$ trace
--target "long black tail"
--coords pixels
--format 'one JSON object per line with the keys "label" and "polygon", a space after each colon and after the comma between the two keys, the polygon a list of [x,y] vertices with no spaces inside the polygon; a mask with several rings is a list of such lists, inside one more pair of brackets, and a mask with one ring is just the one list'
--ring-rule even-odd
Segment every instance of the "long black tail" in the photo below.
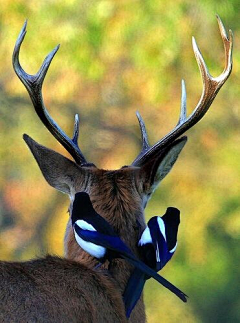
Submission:
{"label": "long black tail", "polygon": [[183,302],[187,302],[187,298],[188,296],[179,289],[172,284],[164,278],[158,274],[152,269],[146,265],[135,258],[129,257],[129,255],[123,255],[122,253],[122,257],[137,268],[148,276],[150,276],[160,283],[161,284],[166,288],[168,289],[181,299]]}
{"label": "long black tail", "polygon": [[129,279],[123,295],[123,298],[125,306],[126,314],[127,318],[129,318],[133,309],[134,308],[142,293],[142,291],[144,287],[146,279],[147,276],[140,270],[139,269],[135,269]]}

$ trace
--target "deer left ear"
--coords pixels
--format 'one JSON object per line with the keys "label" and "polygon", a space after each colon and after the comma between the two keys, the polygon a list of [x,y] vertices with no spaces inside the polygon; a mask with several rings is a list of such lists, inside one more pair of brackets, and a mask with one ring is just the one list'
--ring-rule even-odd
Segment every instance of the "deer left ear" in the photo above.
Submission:
{"label": "deer left ear", "polygon": [[58,153],[39,144],[26,134],[23,137],[38,164],[41,171],[44,177],[49,184],[60,191],[69,195],[75,190],[75,184],[76,179],[80,180],[83,184],[88,170],[85,170],[77,165],[72,161]]}
{"label": "deer left ear", "polygon": [[143,184],[143,192],[149,195],[152,194],[158,185],[170,171],[175,163],[180,153],[185,145],[187,141],[187,137],[185,136],[177,140],[176,140],[159,153],[156,157],[152,159],[146,164],[141,167],[141,171]]}

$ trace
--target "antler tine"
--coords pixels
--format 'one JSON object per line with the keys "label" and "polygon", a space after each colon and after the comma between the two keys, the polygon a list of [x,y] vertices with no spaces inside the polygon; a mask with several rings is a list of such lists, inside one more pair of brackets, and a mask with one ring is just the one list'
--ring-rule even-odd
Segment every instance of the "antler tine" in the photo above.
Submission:
{"label": "antler tine", "polygon": [[58,50],[60,45],[56,46],[46,57],[39,70],[35,75],[31,75],[26,73],[21,66],[19,60],[19,54],[22,43],[26,34],[27,21],[26,20],[16,42],[13,54],[13,67],[17,75],[26,88],[32,101],[34,107],[37,114],[43,123],[47,128],[53,135],[63,146],[71,155],[75,159],[76,163],[82,166],[88,164],[79,147],[77,143],[78,137],[78,130],[79,124],[78,117],[75,117],[74,134],[73,140],[70,139],[66,134],[51,117],[48,112],[44,104],[42,96],[42,86],[47,72],[53,58]]}
{"label": "antler tine", "polygon": [[[141,151],[138,156],[138,158],[139,158],[145,154],[151,146],[149,144],[148,137],[145,124],[138,110],[136,113],[136,115],[138,119],[139,124],[141,132],[142,143],[142,147]],[[134,162],[133,163],[134,165]]]}
{"label": "antler tine", "polygon": [[72,141],[77,145],[78,141],[79,133],[79,115],[77,114],[75,115],[74,128]]}
{"label": "antler tine", "polygon": [[[231,29],[229,31],[229,39],[227,33],[223,24],[219,16],[217,15],[216,15],[220,31],[224,46],[225,54],[225,67],[223,73],[219,77],[223,76],[222,77],[224,83],[231,73],[232,67],[232,57],[233,39],[233,33]],[[214,78],[217,79],[219,78]]]}
{"label": "antler tine", "polygon": [[186,93],[186,89],[184,80],[183,79],[181,84],[182,86],[181,103],[181,107],[179,120],[177,124],[177,126],[184,123],[187,117],[187,113],[186,100],[187,96]]}
{"label": "antler tine", "polygon": [[147,150],[150,146],[148,141],[148,137],[145,124],[138,110],[136,113],[138,119],[141,132],[142,142],[142,151],[143,151]]}
{"label": "antler tine", "polygon": [[218,23],[222,40],[224,45],[225,55],[225,67],[223,72],[217,77],[212,77],[209,72],[205,62],[199,49],[194,38],[193,39],[193,48],[194,52],[199,68],[202,77],[203,87],[202,94],[200,99],[197,105],[192,113],[187,117],[186,112],[186,94],[184,81],[182,81],[182,88],[181,111],[179,120],[175,128],[171,131],[164,137],[154,145],[147,150],[143,155],[141,152],[131,165],[140,166],[157,154],[161,150],[172,142],[180,136],[198,122],[205,114],[208,110],[221,87],[226,81],[231,73],[232,67],[232,59],[233,37],[232,32],[233,31],[229,30],[229,38],[221,20],[218,15],[217,17]]}

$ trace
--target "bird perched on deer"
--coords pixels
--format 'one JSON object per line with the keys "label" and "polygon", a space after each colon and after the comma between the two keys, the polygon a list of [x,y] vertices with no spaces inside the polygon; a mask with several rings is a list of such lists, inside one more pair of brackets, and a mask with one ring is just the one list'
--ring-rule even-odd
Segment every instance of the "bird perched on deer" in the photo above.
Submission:
{"label": "bird perched on deer", "polygon": [[[140,252],[145,264],[146,264],[157,272],[163,268],[173,255],[177,246],[177,238],[178,228],[180,221],[180,211],[170,206],[162,217],[158,216],[155,216],[150,219],[146,228],[143,232],[139,241]],[[145,283],[150,277],[148,276],[137,268],[136,268],[132,274],[125,289],[123,296],[126,310],[126,316],[129,317],[132,311],[141,295]]]}
{"label": "bird perched on deer", "polygon": [[115,232],[111,225],[100,215],[93,208],[89,195],[84,192],[77,192],[73,204],[71,218],[72,216],[72,223],[75,237],[77,242],[80,246],[82,248],[91,255],[97,258],[102,263],[107,259],[110,261],[115,258],[122,258],[126,260],[141,272],[144,277],[152,277],[179,297],[182,301],[187,302],[186,295],[181,291],[165,279],[159,275],[152,269],[136,258],[136,257]]}

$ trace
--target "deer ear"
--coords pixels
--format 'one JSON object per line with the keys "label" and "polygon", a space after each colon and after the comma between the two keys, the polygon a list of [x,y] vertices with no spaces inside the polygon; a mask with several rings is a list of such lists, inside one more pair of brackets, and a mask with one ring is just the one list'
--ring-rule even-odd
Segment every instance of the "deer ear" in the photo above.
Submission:
{"label": "deer ear", "polygon": [[179,155],[187,141],[187,137],[185,136],[177,140],[172,143],[153,159],[143,166],[142,165],[141,173],[143,177],[142,179],[143,185],[143,190],[145,194],[151,195],[158,185],[170,171],[175,163]]}
{"label": "deer ear", "polygon": [[65,193],[70,194],[74,186],[75,179],[80,175],[82,171],[80,167],[78,167],[75,163],[63,156],[58,153],[39,144],[30,137],[24,133],[23,138],[31,151],[38,164],[43,175],[48,183],[53,187]]}

